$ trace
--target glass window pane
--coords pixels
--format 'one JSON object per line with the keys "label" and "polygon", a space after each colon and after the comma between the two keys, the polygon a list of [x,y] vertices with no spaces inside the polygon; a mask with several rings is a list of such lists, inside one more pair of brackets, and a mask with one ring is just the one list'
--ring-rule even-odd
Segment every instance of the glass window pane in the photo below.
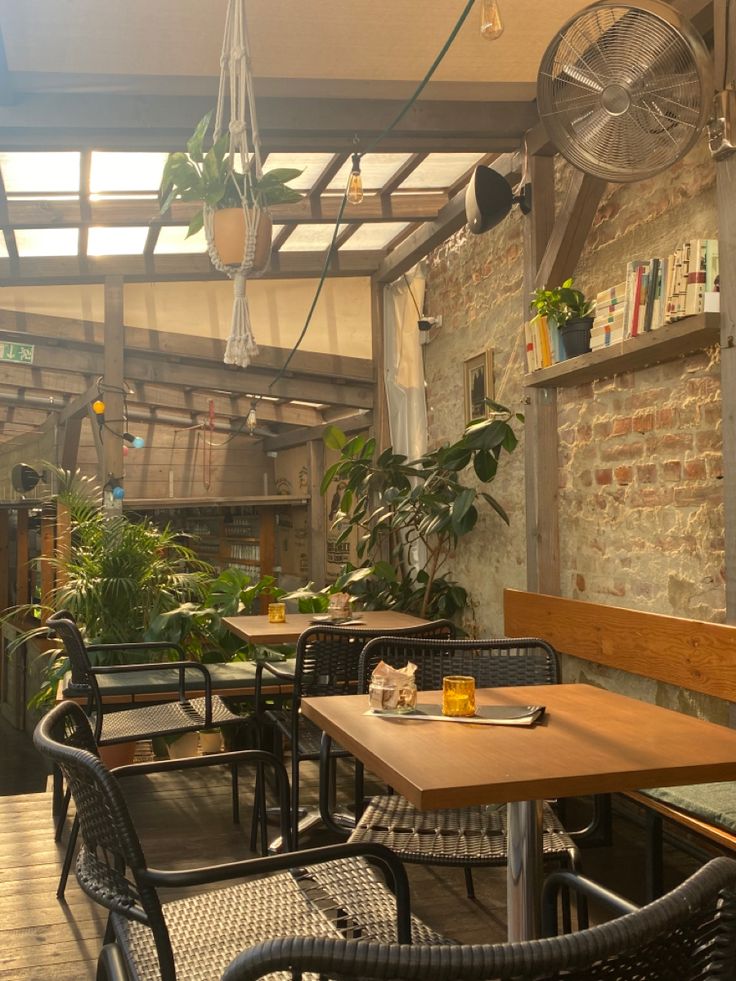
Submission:
{"label": "glass window pane", "polygon": [[[332,239],[334,231],[334,224],[302,224],[297,226],[281,247],[280,251],[284,252],[291,251],[318,251],[327,249]],[[340,232],[344,229],[344,225],[340,227]]]}
{"label": "glass window pane", "polygon": [[377,223],[363,223],[354,234],[350,236],[342,247],[340,251],[361,250],[379,250],[385,248],[400,232],[408,227],[409,222],[395,222]]}
{"label": "glass window pane", "polygon": [[75,228],[67,228],[61,229],[56,228],[52,229],[15,229],[15,236],[19,257],[50,256],[76,256],[78,252],[79,230]]}
{"label": "glass window pane", "polygon": [[97,194],[108,192],[129,192],[133,191],[156,192],[159,187],[164,165],[168,155],[164,153],[126,152],[108,152],[96,151],[91,154],[90,177],[90,193]]}
{"label": "glass window pane", "polygon": [[289,182],[287,186],[298,191],[307,191],[311,189],[316,181],[332,159],[333,155],[328,153],[270,153],[265,160],[263,167],[264,174],[274,169],[289,168],[304,170],[300,176]]}
{"label": "glass window pane", "polygon": [[435,153],[429,155],[409,176],[400,186],[400,190],[409,189],[443,189],[452,185],[479,162],[486,155],[475,153]]}
{"label": "glass window pane", "polygon": [[[410,154],[406,153],[370,153],[361,159],[361,172],[364,190],[379,190],[409,158]],[[348,176],[352,168],[352,160],[348,160],[328,186],[328,190],[344,191],[347,184]]]}
{"label": "glass window pane", "polygon": [[80,179],[80,152],[0,152],[0,166],[6,191],[10,195],[18,193],[69,193],[78,194]]}
{"label": "glass window pane", "polygon": [[8,254],[7,245],[6,241],[5,236],[0,234],[0,258],[8,258]]}
{"label": "glass window pane", "polygon": [[93,227],[89,228],[87,254],[91,256],[116,255],[135,255],[142,254],[148,234],[148,227]]}
{"label": "glass window pane", "polygon": [[205,252],[207,247],[204,229],[189,238],[185,238],[187,230],[186,226],[163,226],[160,231],[154,251],[155,254],[180,254],[201,253]]}

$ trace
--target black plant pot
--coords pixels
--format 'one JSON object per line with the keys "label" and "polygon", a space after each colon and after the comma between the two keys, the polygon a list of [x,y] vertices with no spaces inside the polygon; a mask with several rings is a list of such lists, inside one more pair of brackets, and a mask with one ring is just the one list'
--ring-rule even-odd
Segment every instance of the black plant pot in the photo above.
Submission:
{"label": "black plant pot", "polygon": [[562,343],[567,359],[586,353],[590,351],[590,339],[593,317],[586,317],[567,321],[560,329]]}

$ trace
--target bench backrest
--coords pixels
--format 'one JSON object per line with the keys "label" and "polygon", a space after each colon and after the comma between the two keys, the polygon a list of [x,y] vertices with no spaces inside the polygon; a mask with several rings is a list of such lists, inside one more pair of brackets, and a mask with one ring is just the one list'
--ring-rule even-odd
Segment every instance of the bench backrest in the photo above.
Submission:
{"label": "bench backrest", "polygon": [[507,588],[504,592],[504,625],[506,635],[512,637],[535,635],[545,639],[559,652],[736,703],[736,626],[681,618]]}

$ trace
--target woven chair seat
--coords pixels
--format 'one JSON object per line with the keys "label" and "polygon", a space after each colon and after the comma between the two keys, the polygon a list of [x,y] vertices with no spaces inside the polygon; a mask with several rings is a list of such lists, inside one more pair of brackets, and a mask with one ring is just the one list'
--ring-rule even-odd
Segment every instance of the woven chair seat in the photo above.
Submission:
{"label": "woven chair seat", "polygon": [[[330,863],[215,890],[162,905],[177,968],[177,981],[200,981],[204,978],[219,978],[229,962],[241,951],[264,940],[285,935],[293,936],[372,939],[391,944],[396,940],[395,900],[389,890],[362,859],[343,859]],[[117,940],[129,962],[135,965],[137,981],[159,980],[159,965],[151,929],[114,913],[112,919]],[[412,916],[412,938],[414,943],[431,945],[450,942]],[[279,972],[268,977],[291,979],[291,972]]]}
{"label": "woven chair seat", "polygon": [[[350,838],[351,842],[380,843],[390,848],[405,862],[454,865],[504,866],[507,862],[506,805],[479,806],[429,811],[419,811],[400,794],[375,796],[371,799]],[[545,858],[558,857],[563,861],[577,849],[550,806],[545,802],[543,806],[543,850]]]}
{"label": "woven chair seat", "polygon": [[[146,706],[117,712],[106,712],[103,717],[102,730],[99,739],[99,745],[105,745],[110,743],[154,737],[179,731],[188,731],[205,727],[205,698],[195,698],[184,702],[169,702],[159,705]],[[243,721],[240,717],[231,712],[217,695],[211,698],[212,716],[211,727]]]}

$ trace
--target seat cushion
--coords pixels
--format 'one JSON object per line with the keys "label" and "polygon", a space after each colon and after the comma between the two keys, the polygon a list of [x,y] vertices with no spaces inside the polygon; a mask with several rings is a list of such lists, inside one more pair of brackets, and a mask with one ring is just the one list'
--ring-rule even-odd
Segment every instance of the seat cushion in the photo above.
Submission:
{"label": "seat cushion", "polygon": [[647,789],[643,793],[696,817],[708,823],[736,834],[736,782],[730,782]]}
{"label": "seat cushion", "polygon": [[[219,978],[227,965],[237,954],[263,940],[286,935],[303,936],[348,937],[395,942],[395,905],[391,892],[362,859],[344,859],[302,870],[277,875],[203,893],[163,905],[164,913],[174,955],[178,981],[196,981]],[[118,943],[124,953],[133,981],[146,981],[160,978],[152,931],[148,927],[113,914],[113,923]],[[412,936],[415,943],[432,944],[449,942],[416,918],[412,918]],[[272,977],[291,978],[290,973],[280,973]]]}
{"label": "seat cushion", "polygon": [[[388,847],[407,862],[453,865],[505,865],[507,860],[506,805],[494,805],[427,811],[419,811],[400,794],[376,796],[370,801],[350,838],[352,842],[380,843]],[[567,858],[576,853],[576,846],[549,805],[545,802],[543,810],[543,846],[545,857]]]}
{"label": "seat cushion", "polygon": [[[178,701],[104,713],[100,744],[143,738],[151,738],[157,735],[205,728],[205,698],[196,698],[182,703]],[[213,696],[211,701],[212,707],[212,725],[216,726],[243,721],[240,717],[231,712],[219,697]]]}

